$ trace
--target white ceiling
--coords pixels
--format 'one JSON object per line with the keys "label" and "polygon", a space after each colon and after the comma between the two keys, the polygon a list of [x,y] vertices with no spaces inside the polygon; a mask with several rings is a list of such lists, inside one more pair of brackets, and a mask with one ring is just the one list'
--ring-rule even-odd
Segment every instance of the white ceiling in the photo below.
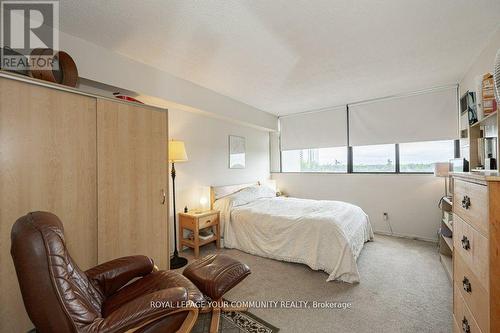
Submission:
{"label": "white ceiling", "polygon": [[65,0],[60,2],[62,30],[235,99],[271,113],[284,114],[304,111],[458,82],[500,23],[500,0],[242,0],[238,1],[152,0]]}

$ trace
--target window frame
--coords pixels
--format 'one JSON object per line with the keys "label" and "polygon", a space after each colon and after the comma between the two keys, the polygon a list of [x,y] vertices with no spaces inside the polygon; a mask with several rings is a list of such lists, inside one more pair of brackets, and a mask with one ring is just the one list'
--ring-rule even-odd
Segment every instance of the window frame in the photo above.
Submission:
{"label": "window frame", "polygon": [[[347,146],[347,172],[335,172],[327,171],[323,172],[319,171],[283,171],[283,156],[282,158],[283,151],[280,146],[280,173],[303,174],[332,174],[336,175],[349,174],[370,174],[377,175],[392,174],[415,175],[430,175],[434,173],[431,171],[422,172],[410,171],[401,171],[400,166],[400,143],[390,144],[394,145],[395,153],[395,171],[391,172],[357,172],[353,170],[353,146]],[[454,147],[454,156],[455,158],[459,157],[460,151],[459,140],[452,140]]]}

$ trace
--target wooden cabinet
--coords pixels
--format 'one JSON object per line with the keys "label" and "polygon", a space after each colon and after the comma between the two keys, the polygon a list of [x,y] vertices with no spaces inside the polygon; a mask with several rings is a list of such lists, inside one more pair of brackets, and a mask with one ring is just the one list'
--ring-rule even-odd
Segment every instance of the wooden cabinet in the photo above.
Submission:
{"label": "wooden cabinet", "polygon": [[160,268],[164,269],[168,268],[169,251],[167,240],[167,224],[168,202],[165,195],[168,191],[167,118],[166,112],[159,112],[151,108],[102,100],[97,101],[98,198],[98,235],[99,241],[98,258],[100,262],[127,255],[142,254],[152,257]]}
{"label": "wooden cabinet", "polygon": [[499,268],[500,256],[500,173],[453,173],[455,191],[453,208],[454,214],[454,317],[457,325],[465,332],[500,332],[500,272]]}
{"label": "wooden cabinet", "polygon": [[[179,213],[179,242],[181,250],[184,245],[193,249],[195,258],[199,258],[199,248],[202,246],[212,242],[216,242],[216,247],[220,249],[220,212],[216,210],[212,210],[199,213],[194,212],[186,213]],[[205,239],[200,239],[199,231],[205,228],[208,228],[212,226],[213,236]],[[193,238],[184,238],[184,230],[191,231]]]}
{"label": "wooden cabinet", "polygon": [[87,269],[99,263],[125,255],[144,254],[153,257],[160,268],[168,268],[169,257],[168,236],[168,154],[167,111],[83,94],[78,91],[34,81],[23,82],[0,72],[0,296],[0,332],[25,332],[33,327],[26,313],[10,253],[10,236],[11,228],[16,219],[31,211],[41,210],[56,213],[63,222],[68,249],[80,268]]}
{"label": "wooden cabinet", "polygon": [[97,225],[96,174],[96,102],[95,98],[64,92],[12,80],[0,78],[0,263],[0,290],[1,294],[0,315],[0,332],[25,332],[32,327],[24,308],[10,252],[10,234],[11,228],[16,219],[29,212],[38,210],[49,211],[58,215],[63,222],[69,251],[83,270],[97,264]]}

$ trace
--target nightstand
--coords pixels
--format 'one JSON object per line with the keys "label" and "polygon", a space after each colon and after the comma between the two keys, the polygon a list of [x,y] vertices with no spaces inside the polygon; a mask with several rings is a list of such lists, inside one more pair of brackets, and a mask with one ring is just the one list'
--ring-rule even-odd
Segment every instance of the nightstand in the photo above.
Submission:
{"label": "nightstand", "polygon": [[[199,213],[193,212],[183,213],[179,213],[179,241],[180,247],[186,246],[194,249],[194,254],[195,258],[199,258],[199,247],[215,241],[218,249],[220,248],[220,212],[216,210],[211,210]],[[199,235],[200,230],[208,227],[212,227],[214,235],[207,239],[201,239]],[[185,238],[184,233],[184,228],[193,232],[193,239]]]}

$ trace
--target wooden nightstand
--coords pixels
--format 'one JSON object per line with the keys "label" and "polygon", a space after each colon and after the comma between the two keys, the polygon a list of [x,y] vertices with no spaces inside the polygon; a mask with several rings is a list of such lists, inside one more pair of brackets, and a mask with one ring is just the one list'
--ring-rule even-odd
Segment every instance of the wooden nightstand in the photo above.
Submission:
{"label": "wooden nightstand", "polygon": [[[215,241],[218,249],[220,248],[220,212],[216,210],[212,210],[199,213],[192,212],[184,213],[179,213],[179,241],[180,247],[186,246],[194,249],[194,254],[195,258],[199,258],[199,247]],[[212,226],[214,230],[214,235],[208,239],[200,239],[199,234],[199,230]],[[184,229],[187,229],[193,232],[193,239],[184,238]]]}

